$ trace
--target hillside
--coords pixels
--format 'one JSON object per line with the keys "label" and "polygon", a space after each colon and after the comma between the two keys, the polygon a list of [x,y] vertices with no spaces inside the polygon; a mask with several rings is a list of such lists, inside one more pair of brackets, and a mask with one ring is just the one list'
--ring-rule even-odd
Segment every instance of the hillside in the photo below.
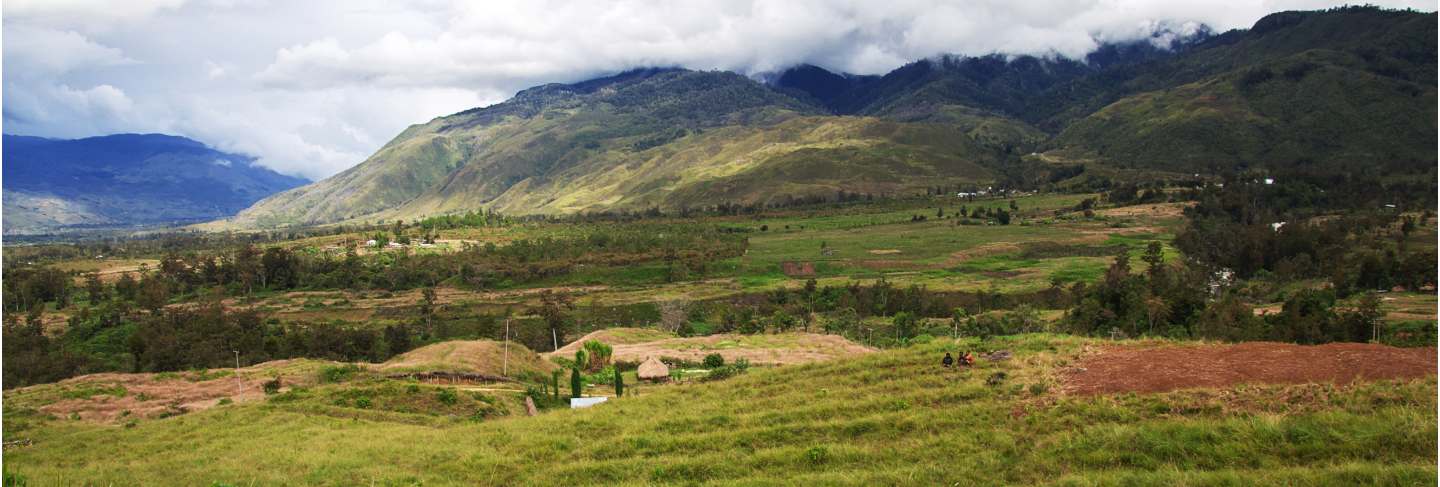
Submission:
{"label": "hillside", "polygon": [[[1109,485],[1235,484],[1240,485],[1429,484],[1435,481],[1436,390],[1433,372],[1374,377],[1379,382],[1293,383],[1296,379],[1154,393],[1095,394],[1069,391],[1069,375],[1103,357],[1102,347],[1167,350],[1183,344],[1160,342],[1114,342],[1050,335],[1029,335],[956,343],[942,341],[833,361],[758,370],[720,382],[648,387],[644,392],[584,410],[552,410],[535,417],[512,416],[476,422],[408,424],[408,417],[376,410],[387,401],[406,396],[405,387],[358,380],[274,396],[264,404],[240,403],[164,419],[140,421],[126,428],[44,418],[32,411],[7,408],[5,437],[32,441],[6,451],[6,471],[34,482],[234,484],[301,483],[319,485],[454,483],[501,485],[650,484],[961,485],[996,484]],[[1002,360],[981,359],[973,369],[943,369],[937,361],[944,351],[989,348],[1009,349],[1015,356]],[[1433,348],[1412,353],[1434,369]],[[432,389],[412,385],[416,399],[432,397]],[[375,401],[371,410],[354,405],[356,396]],[[335,403],[298,404],[312,397]],[[482,412],[499,407],[475,401]]]}
{"label": "hillside", "polygon": [[771,203],[794,197],[834,194],[837,189],[859,192],[890,193],[935,185],[984,181],[993,177],[985,166],[999,164],[1005,154],[991,142],[967,135],[964,127],[903,123],[882,119],[825,116],[824,111],[736,74],[669,69],[636,71],[571,85],[548,85],[523,91],[510,101],[490,107],[462,112],[409,128],[365,162],[324,181],[265,199],[228,222],[232,227],[322,223],[350,219],[408,218],[484,207],[512,214],[563,213],[613,209],[675,208],[718,203]]}
{"label": "hillside", "polygon": [[[1048,124],[1067,124],[1054,143],[1055,147],[1075,149],[1119,165],[1185,171],[1219,172],[1245,167],[1315,171],[1350,171],[1366,167],[1421,174],[1434,168],[1436,78],[1436,15],[1355,8],[1326,12],[1282,12],[1262,18],[1251,30],[1230,32],[1194,47],[1189,54],[1158,62],[1144,70],[1099,75],[1078,82],[1073,94],[1095,88],[1088,101],[1072,94],[1067,101],[1047,100],[1058,114]],[[1072,122],[1062,122],[1091,108],[1099,109]]]}
{"label": "hillside", "polygon": [[552,84],[524,90],[505,103],[461,112],[410,127],[364,162],[324,181],[270,197],[212,228],[255,228],[418,217],[485,209],[516,215],[691,208],[727,203],[778,204],[801,198],[832,198],[838,191],[890,195],[968,184],[1045,185],[1057,168],[1023,155],[1045,151],[1044,162],[1084,161],[1094,175],[1224,173],[1252,167],[1282,171],[1350,171],[1381,167],[1410,175],[1431,172],[1435,161],[1436,15],[1365,7],[1316,12],[1283,12],[1264,17],[1251,29],[1214,34],[1207,29],[1158,28],[1154,38],[1103,46],[1082,60],[1024,56],[943,56],[910,63],[882,76],[856,76],[807,65],[751,79],[734,73],[647,68],[574,84]]}
{"label": "hillside", "polygon": [[3,161],[5,234],[41,233],[72,228],[101,226],[116,227],[201,221],[235,214],[263,197],[298,186],[306,182],[254,165],[250,157],[217,151],[188,138],[154,134],[123,134],[72,140],[64,140],[12,135],[4,135]]}

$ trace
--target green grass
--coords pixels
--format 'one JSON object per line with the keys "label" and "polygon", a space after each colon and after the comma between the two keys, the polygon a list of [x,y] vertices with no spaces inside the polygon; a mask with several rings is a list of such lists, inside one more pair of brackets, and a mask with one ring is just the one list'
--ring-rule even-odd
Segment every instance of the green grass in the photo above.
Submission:
{"label": "green grass", "polygon": [[[318,485],[475,484],[501,485],[654,484],[969,485],[973,484],[1138,485],[1209,484],[1251,485],[1424,484],[1436,481],[1436,385],[1434,379],[1354,385],[1244,386],[1229,390],[1087,397],[1058,395],[1058,369],[1073,361],[1090,340],[1056,335],[1030,335],[956,344],[946,340],[849,359],[753,371],[725,381],[656,388],[591,409],[551,411],[538,417],[419,425],[377,417],[335,415],[282,404],[239,404],[120,428],[69,421],[49,421],[24,431],[35,445],[6,451],[7,470],[40,484],[314,484]],[[983,361],[973,371],[943,372],[936,363],[943,350],[1003,347],[1017,353],[1006,362]],[[1008,377],[996,386],[985,385],[986,377],[1003,370]]]}

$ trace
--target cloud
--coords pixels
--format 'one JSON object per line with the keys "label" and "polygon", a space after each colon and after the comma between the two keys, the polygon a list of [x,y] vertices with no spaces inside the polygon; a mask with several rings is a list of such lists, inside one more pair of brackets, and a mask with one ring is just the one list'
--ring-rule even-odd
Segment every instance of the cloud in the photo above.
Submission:
{"label": "cloud", "polygon": [[[1263,15],[1277,10],[1321,8],[1341,3],[1327,0],[1031,0],[974,0],[961,3],[941,0],[699,0],[675,2],[653,0],[573,1],[316,0],[297,2],[267,0],[8,0],[3,4],[6,132],[74,137],[119,131],[159,131],[192,137],[217,147],[256,156],[257,163],[290,174],[320,179],[358,163],[410,124],[505,99],[518,90],[546,82],[570,82],[635,67],[659,65],[758,73],[805,62],[852,73],[877,74],[914,60],[941,54],[1031,54],[1079,57],[1105,42],[1145,38],[1161,27],[1179,33],[1205,24],[1217,30],[1247,27]],[[1396,0],[1385,5],[1433,10],[1433,5]]]}
{"label": "cloud", "polygon": [[22,25],[6,27],[4,33],[7,40],[3,45],[4,63],[10,70],[9,75],[27,77],[54,76],[80,69],[93,69],[136,63],[133,59],[127,58],[120,49],[99,44],[77,32]]}

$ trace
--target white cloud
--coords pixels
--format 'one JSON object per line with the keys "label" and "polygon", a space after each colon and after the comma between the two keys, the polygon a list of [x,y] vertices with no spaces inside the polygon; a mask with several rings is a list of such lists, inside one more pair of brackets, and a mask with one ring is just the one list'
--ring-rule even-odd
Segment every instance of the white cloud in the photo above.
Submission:
{"label": "white cloud", "polygon": [[3,45],[4,62],[10,70],[10,75],[28,77],[53,76],[81,69],[94,69],[135,63],[133,59],[127,58],[120,49],[99,44],[77,32],[22,25],[11,27],[7,26],[4,33],[7,40]]}
{"label": "white cloud", "polygon": [[[159,131],[192,137],[223,149],[257,156],[259,164],[291,174],[322,178],[358,163],[408,125],[473,107],[498,102],[520,89],[542,83],[574,81],[634,67],[662,65],[759,73],[805,62],[854,73],[880,74],[912,60],[947,53],[978,55],[997,53],[1081,56],[1102,42],[1141,38],[1162,24],[1182,30],[1204,24],[1220,30],[1247,26],[1273,10],[1334,6],[1334,0],[1233,0],[1180,2],[1163,0],[975,0],[961,3],[938,0],[701,0],[678,2],[652,0],[572,1],[317,0],[298,2],[263,0],[6,0],[3,5],[5,83],[4,112],[6,132],[69,137],[121,131]],[[1396,0],[1380,3],[1434,10],[1434,5]]]}

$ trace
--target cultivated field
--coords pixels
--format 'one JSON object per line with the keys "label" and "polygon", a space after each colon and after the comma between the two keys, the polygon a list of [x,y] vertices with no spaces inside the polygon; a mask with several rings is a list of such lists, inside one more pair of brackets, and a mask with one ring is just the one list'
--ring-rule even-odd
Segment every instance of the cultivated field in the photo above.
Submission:
{"label": "cultivated field", "polygon": [[[1387,367],[1383,349],[1352,351],[1373,367],[1359,382],[1182,384],[1170,393],[1078,392],[1077,368],[1097,369],[1096,362],[1113,363],[1129,375],[1144,376],[1156,369],[1130,360],[1108,360],[1105,350],[1181,350],[1198,345],[1163,342],[1107,342],[1051,334],[951,342],[947,340],[847,358],[759,370],[721,382],[657,387],[589,409],[551,411],[532,418],[461,396],[488,421],[418,422],[403,413],[377,410],[384,404],[418,407],[437,394],[428,386],[407,393],[404,385],[373,384],[359,379],[273,396],[267,401],[239,402],[124,427],[23,412],[7,392],[6,441],[29,440],[5,451],[7,472],[22,474],[33,483],[261,484],[298,482],[325,485],[441,483],[512,484],[792,483],[857,485],[1018,484],[1427,484],[1436,481],[1436,384],[1434,375]],[[1009,350],[1014,356],[1003,360],[982,359],[971,369],[940,368],[942,352],[963,350]],[[367,393],[367,410],[341,388]],[[1301,356],[1292,366],[1308,364],[1311,356]],[[431,411],[451,415],[437,402]]]}

